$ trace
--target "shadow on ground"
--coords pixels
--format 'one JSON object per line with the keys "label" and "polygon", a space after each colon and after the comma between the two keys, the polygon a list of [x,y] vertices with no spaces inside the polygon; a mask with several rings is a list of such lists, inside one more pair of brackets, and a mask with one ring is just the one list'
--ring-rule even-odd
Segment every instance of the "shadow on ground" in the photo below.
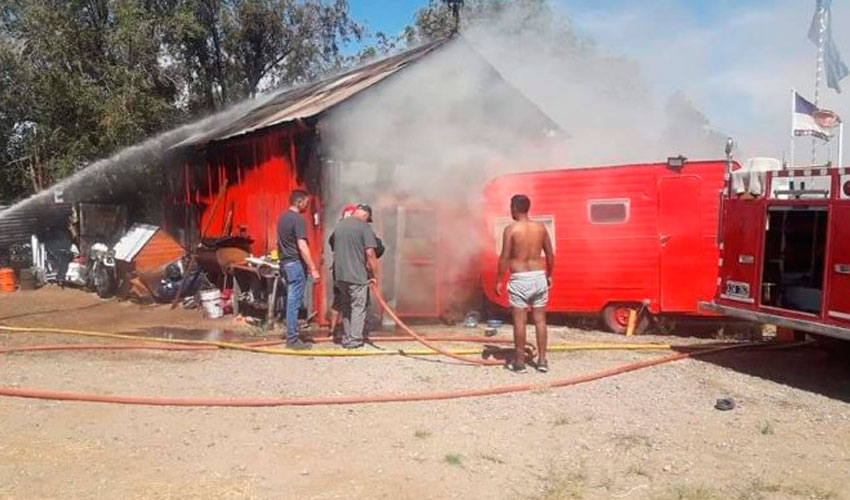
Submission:
{"label": "shadow on ground", "polygon": [[786,349],[748,349],[726,352],[700,357],[699,361],[709,363],[742,373],[846,402],[850,403],[850,358],[846,349],[836,346],[825,346],[815,343],[799,347]]}

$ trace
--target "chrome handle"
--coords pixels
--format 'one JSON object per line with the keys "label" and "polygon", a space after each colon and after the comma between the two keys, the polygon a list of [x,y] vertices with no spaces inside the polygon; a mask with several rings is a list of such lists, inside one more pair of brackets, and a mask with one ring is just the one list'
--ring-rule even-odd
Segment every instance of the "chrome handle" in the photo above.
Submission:
{"label": "chrome handle", "polygon": [[741,264],[753,264],[755,261],[755,257],[752,255],[748,255],[741,254],[738,258],[738,262]]}
{"label": "chrome handle", "polygon": [[850,264],[835,264],[834,269],[835,272],[839,274],[846,274],[850,275]]}

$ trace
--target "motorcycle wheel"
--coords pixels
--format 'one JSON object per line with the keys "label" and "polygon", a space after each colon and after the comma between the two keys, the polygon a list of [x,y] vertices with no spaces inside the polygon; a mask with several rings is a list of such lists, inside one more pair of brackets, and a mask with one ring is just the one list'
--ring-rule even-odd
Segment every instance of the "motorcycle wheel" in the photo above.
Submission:
{"label": "motorcycle wheel", "polygon": [[106,267],[100,266],[95,270],[93,279],[95,291],[100,298],[111,298],[115,293],[116,284],[113,276]]}

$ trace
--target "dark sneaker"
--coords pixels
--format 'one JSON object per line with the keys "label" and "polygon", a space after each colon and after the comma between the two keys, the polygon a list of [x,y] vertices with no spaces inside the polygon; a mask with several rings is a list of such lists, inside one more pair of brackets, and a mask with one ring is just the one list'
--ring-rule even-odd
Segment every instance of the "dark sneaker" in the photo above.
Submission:
{"label": "dark sneaker", "polygon": [[292,342],[287,342],[286,347],[292,350],[307,350],[312,349],[312,345],[308,343],[307,343],[300,340]]}
{"label": "dark sneaker", "polygon": [[516,373],[527,373],[527,368],[524,363],[518,363],[514,361],[510,361],[505,364],[505,368]]}
{"label": "dark sneaker", "polygon": [[364,342],[353,342],[349,343],[342,343],[342,347],[345,349],[356,349],[360,348],[364,346]]}
{"label": "dark sneaker", "polygon": [[535,367],[536,367],[537,371],[541,372],[542,373],[548,373],[549,371],[548,361],[541,361],[543,362],[538,362]]}

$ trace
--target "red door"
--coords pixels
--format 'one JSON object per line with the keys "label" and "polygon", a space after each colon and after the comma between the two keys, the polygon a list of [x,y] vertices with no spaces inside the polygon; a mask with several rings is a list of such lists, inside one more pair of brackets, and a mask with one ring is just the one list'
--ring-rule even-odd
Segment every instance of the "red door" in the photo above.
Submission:
{"label": "red door", "polygon": [[759,289],[761,281],[760,271],[762,267],[760,256],[765,228],[765,216],[766,210],[762,200],[728,199],[724,202],[722,243],[719,291],[720,299],[746,304],[755,305],[760,293]]}
{"label": "red door", "polygon": [[659,184],[660,211],[659,215],[660,267],[660,281],[661,311],[666,312],[691,312],[697,310],[700,290],[693,282],[693,271],[700,262],[700,180],[697,176],[662,178]]}
{"label": "red door", "polygon": [[829,280],[828,315],[830,319],[841,322],[850,323],[850,239],[847,235],[847,231],[850,230],[850,204],[843,202],[832,210],[833,226],[831,238],[831,257],[827,273],[827,279]]}
{"label": "red door", "polygon": [[397,301],[396,305],[398,314],[405,317],[438,317],[440,313],[438,274],[439,270],[437,212],[431,209],[411,208],[403,208],[398,211],[397,247],[394,291]]}

